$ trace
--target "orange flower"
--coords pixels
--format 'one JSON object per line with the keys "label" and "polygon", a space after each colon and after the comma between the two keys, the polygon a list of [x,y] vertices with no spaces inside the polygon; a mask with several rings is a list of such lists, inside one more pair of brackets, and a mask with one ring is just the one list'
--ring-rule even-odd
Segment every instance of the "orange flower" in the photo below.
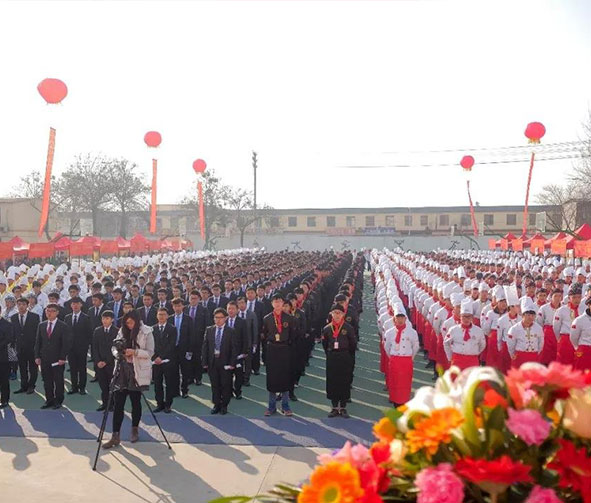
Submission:
{"label": "orange flower", "polygon": [[441,443],[449,443],[451,440],[451,431],[461,425],[464,420],[460,412],[454,408],[435,409],[430,416],[419,421],[406,435],[410,452],[415,453],[424,448],[429,455],[434,455],[437,451]]}
{"label": "orange flower", "polygon": [[310,478],[310,484],[304,484],[297,500],[298,503],[355,503],[365,494],[360,484],[360,477],[358,471],[349,463],[344,463],[332,462],[325,465],[317,466]]}
{"label": "orange flower", "polygon": [[373,430],[374,435],[378,440],[383,441],[389,443],[395,438],[396,427],[388,417],[383,417],[379,422],[374,425]]}
{"label": "orange flower", "polygon": [[483,398],[482,405],[492,409],[498,406],[502,407],[503,409],[507,409],[508,403],[506,399],[495,390],[491,388],[486,391],[484,395],[484,400]]}

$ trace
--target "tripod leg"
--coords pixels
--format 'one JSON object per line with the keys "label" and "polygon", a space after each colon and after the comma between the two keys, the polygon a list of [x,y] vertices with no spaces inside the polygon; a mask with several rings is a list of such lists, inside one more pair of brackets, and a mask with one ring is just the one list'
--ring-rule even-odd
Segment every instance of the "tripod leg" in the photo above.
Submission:
{"label": "tripod leg", "polygon": [[115,370],[109,386],[109,395],[107,403],[107,407],[104,412],[101,426],[97,440],[97,450],[92,470],[96,472],[96,468],[99,456],[103,438],[108,418],[108,414],[112,404],[114,400],[114,384],[119,373],[119,369],[118,364]]}
{"label": "tripod leg", "polygon": [[141,394],[155,422],[159,429],[161,434],[165,441],[169,449],[173,449],[172,448],[163,430],[148,401],[142,390]]}

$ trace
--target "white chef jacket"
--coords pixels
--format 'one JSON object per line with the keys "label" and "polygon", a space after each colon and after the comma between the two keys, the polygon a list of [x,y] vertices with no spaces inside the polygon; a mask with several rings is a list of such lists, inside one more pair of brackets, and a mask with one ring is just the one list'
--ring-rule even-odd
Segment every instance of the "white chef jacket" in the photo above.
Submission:
{"label": "white chef jacket", "polygon": [[570,330],[570,338],[575,350],[580,346],[591,346],[591,318],[586,311],[574,320]]}
{"label": "white chef jacket", "polygon": [[418,352],[420,347],[417,333],[408,321],[405,328],[401,334],[400,344],[395,344],[396,336],[398,331],[396,325],[389,329],[388,329],[385,335],[384,348],[386,352],[389,356],[411,356],[414,358]]}
{"label": "white chef jacket", "polygon": [[570,334],[571,326],[575,318],[577,318],[580,314],[584,312],[584,306],[578,305],[578,312],[571,310],[569,305],[565,305],[556,310],[554,317],[553,326],[553,330],[558,340],[561,334]]}
{"label": "white chef jacket", "polygon": [[539,353],[542,351],[544,343],[544,336],[542,327],[538,324],[534,322],[532,326],[527,329],[524,327],[522,322],[513,325],[508,331],[507,338],[507,344],[510,356],[513,358],[516,351],[532,352]]}
{"label": "white chef jacket", "polygon": [[454,325],[447,333],[443,342],[446,355],[450,362],[452,359],[453,353],[467,355],[478,355],[484,351],[486,344],[484,333],[481,328],[473,324],[470,329],[470,339],[464,342],[464,329],[461,325]]}

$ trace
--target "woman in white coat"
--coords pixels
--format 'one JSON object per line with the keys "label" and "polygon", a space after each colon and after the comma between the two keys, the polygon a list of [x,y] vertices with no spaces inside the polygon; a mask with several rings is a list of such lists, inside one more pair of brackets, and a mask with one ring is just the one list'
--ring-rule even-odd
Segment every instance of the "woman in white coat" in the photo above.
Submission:
{"label": "woman in white coat", "polygon": [[132,416],[131,443],[138,441],[138,429],[141,416],[141,391],[149,387],[152,373],[151,358],[154,352],[154,341],[152,328],[143,324],[137,311],[133,310],[123,316],[121,326],[117,338],[123,341],[123,345],[125,349],[124,360],[119,362],[119,373],[115,382],[114,395],[113,433],[111,439],[102,446],[107,449],[120,445],[120,430],[124,416],[124,409],[127,396],[129,396],[132,406]]}

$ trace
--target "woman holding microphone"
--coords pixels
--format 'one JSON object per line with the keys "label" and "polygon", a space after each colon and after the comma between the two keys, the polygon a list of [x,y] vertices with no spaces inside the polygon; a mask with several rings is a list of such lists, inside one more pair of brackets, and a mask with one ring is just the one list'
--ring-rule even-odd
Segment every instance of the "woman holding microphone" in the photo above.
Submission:
{"label": "woman holding microphone", "polygon": [[130,441],[133,443],[138,441],[138,429],[141,416],[141,392],[148,388],[151,380],[152,370],[151,358],[154,352],[154,341],[152,328],[143,324],[137,311],[133,310],[123,316],[121,326],[116,341],[121,340],[125,351],[123,360],[119,362],[119,371],[115,382],[113,398],[114,403],[113,426],[112,438],[104,444],[103,448],[107,449],[118,446],[120,442],[120,430],[124,415],[124,409],[127,396],[129,396],[132,407],[132,425]]}

